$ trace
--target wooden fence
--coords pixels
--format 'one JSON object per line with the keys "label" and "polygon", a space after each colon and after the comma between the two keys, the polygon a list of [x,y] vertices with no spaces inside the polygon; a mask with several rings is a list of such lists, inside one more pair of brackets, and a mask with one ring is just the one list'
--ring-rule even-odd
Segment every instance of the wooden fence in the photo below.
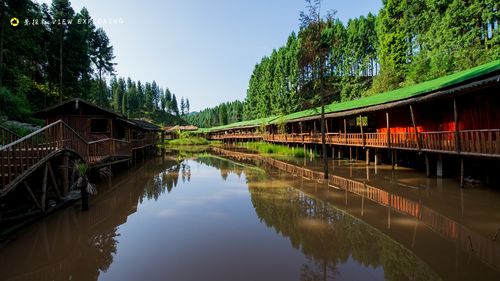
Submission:
{"label": "wooden fence", "polygon": [[[388,148],[450,153],[461,153],[473,155],[490,156],[500,156],[500,129],[490,130],[465,130],[457,132],[453,131],[419,132],[420,133],[410,132],[372,133],[349,133],[345,134],[337,133],[332,133],[326,134],[325,142],[329,145],[340,145],[364,147],[379,148]],[[209,137],[216,140],[232,139],[261,139],[269,142],[284,143],[317,144],[322,144],[321,135],[317,133],[303,134],[260,134],[254,133],[248,134],[241,133],[237,134],[214,134]]]}
{"label": "wooden fence", "polygon": [[66,149],[70,149],[82,157],[86,162],[91,164],[96,163],[105,158],[111,156],[116,156],[131,157],[133,149],[155,144],[156,140],[155,138],[126,141],[109,138],[92,142],[88,142],[83,138],[67,124],[59,120],[40,129],[26,136],[8,144],[0,147],[0,196],[8,185],[21,175],[35,168],[38,163],[45,160],[52,153]]}

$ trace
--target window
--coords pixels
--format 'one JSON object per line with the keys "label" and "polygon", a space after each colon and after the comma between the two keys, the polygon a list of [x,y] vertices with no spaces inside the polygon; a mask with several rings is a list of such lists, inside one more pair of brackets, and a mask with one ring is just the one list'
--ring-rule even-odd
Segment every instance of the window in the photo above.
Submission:
{"label": "window", "polygon": [[90,122],[90,132],[93,133],[104,133],[109,131],[108,128],[108,119],[91,119]]}

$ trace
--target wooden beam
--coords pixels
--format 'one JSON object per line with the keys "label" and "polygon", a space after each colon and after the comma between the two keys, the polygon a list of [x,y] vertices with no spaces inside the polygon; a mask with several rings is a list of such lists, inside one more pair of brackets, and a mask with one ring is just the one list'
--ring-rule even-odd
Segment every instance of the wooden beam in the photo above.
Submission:
{"label": "wooden beam", "polygon": [[45,165],[44,174],[42,184],[42,189],[41,206],[42,212],[45,212],[46,206],[46,201],[47,185],[48,167],[49,166]]}
{"label": "wooden beam", "polygon": [[360,118],[359,123],[360,121],[360,128],[362,139],[362,143],[363,147],[364,147],[366,143],[365,144],[365,139],[363,129],[362,115],[360,115],[359,118]]}
{"label": "wooden beam", "polygon": [[62,197],[58,187],[54,173],[52,168],[50,162],[47,162],[47,164],[48,168],[52,183],[53,186],[59,199],[63,198]]}
{"label": "wooden beam", "polygon": [[343,119],[344,123],[344,134],[345,142],[347,145],[347,123],[346,118]]}
{"label": "wooden beam", "polygon": [[410,107],[410,111],[413,127],[415,132],[416,140],[417,149],[419,150],[421,149],[420,145],[419,136],[416,124],[415,119],[413,108],[411,104],[410,103],[409,109]]}
{"label": "wooden beam", "polygon": [[63,165],[62,169],[63,173],[63,185],[62,190],[63,196],[66,196],[68,194],[69,190],[69,155],[68,153],[64,153],[63,160]]}
{"label": "wooden beam", "polygon": [[459,127],[458,114],[458,110],[457,105],[456,98],[453,98],[454,116],[455,135],[455,148],[458,154],[461,150],[461,147],[459,135]]}
{"label": "wooden beam", "polygon": [[463,188],[464,186],[464,161],[463,157],[460,157],[460,187]]}
{"label": "wooden beam", "polygon": [[36,198],[30,187],[25,180],[23,183],[26,188],[28,191],[34,202],[39,209],[42,209],[42,207]]}
{"label": "wooden beam", "polygon": [[390,126],[389,117],[389,113],[390,112],[386,111],[386,122],[387,138],[387,147],[389,148],[391,147],[390,132]]}

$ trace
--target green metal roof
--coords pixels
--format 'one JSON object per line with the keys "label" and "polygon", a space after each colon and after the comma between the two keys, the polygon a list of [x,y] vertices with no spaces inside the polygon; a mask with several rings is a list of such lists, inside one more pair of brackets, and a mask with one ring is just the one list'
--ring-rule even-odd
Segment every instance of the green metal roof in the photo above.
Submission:
{"label": "green metal roof", "polygon": [[197,132],[205,133],[224,130],[235,128],[243,128],[254,127],[258,127],[262,125],[266,125],[270,124],[270,122],[279,117],[275,116],[271,116],[271,117],[242,121],[225,125],[221,126],[214,127],[208,128],[200,128]]}
{"label": "green metal roof", "polygon": [[[350,101],[330,104],[325,107],[325,114],[363,108],[407,99],[430,93],[442,89],[459,84],[463,82],[483,76],[494,72],[500,70],[500,60],[496,60],[491,62],[466,70],[449,75],[417,84],[378,94]],[[272,124],[291,121],[297,119],[319,115],[322,110],[318,107],[293,113],[280,117],[276,116],[272,117],[245,121],[212,128],[204,129],[208,132],[221,130],[240,127],[245,127],[251,124],[261,125],[263,120]]]}

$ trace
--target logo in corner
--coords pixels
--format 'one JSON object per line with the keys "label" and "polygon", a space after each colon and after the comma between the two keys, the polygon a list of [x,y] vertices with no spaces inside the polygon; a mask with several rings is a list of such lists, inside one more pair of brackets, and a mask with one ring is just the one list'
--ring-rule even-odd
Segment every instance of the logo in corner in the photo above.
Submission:
{"label": "logo in corner", "polygon": [[18,18],[14,17],[12,18],[11,18],[10,22],[11,26],[16,27],[18,26],[20,22]]}

